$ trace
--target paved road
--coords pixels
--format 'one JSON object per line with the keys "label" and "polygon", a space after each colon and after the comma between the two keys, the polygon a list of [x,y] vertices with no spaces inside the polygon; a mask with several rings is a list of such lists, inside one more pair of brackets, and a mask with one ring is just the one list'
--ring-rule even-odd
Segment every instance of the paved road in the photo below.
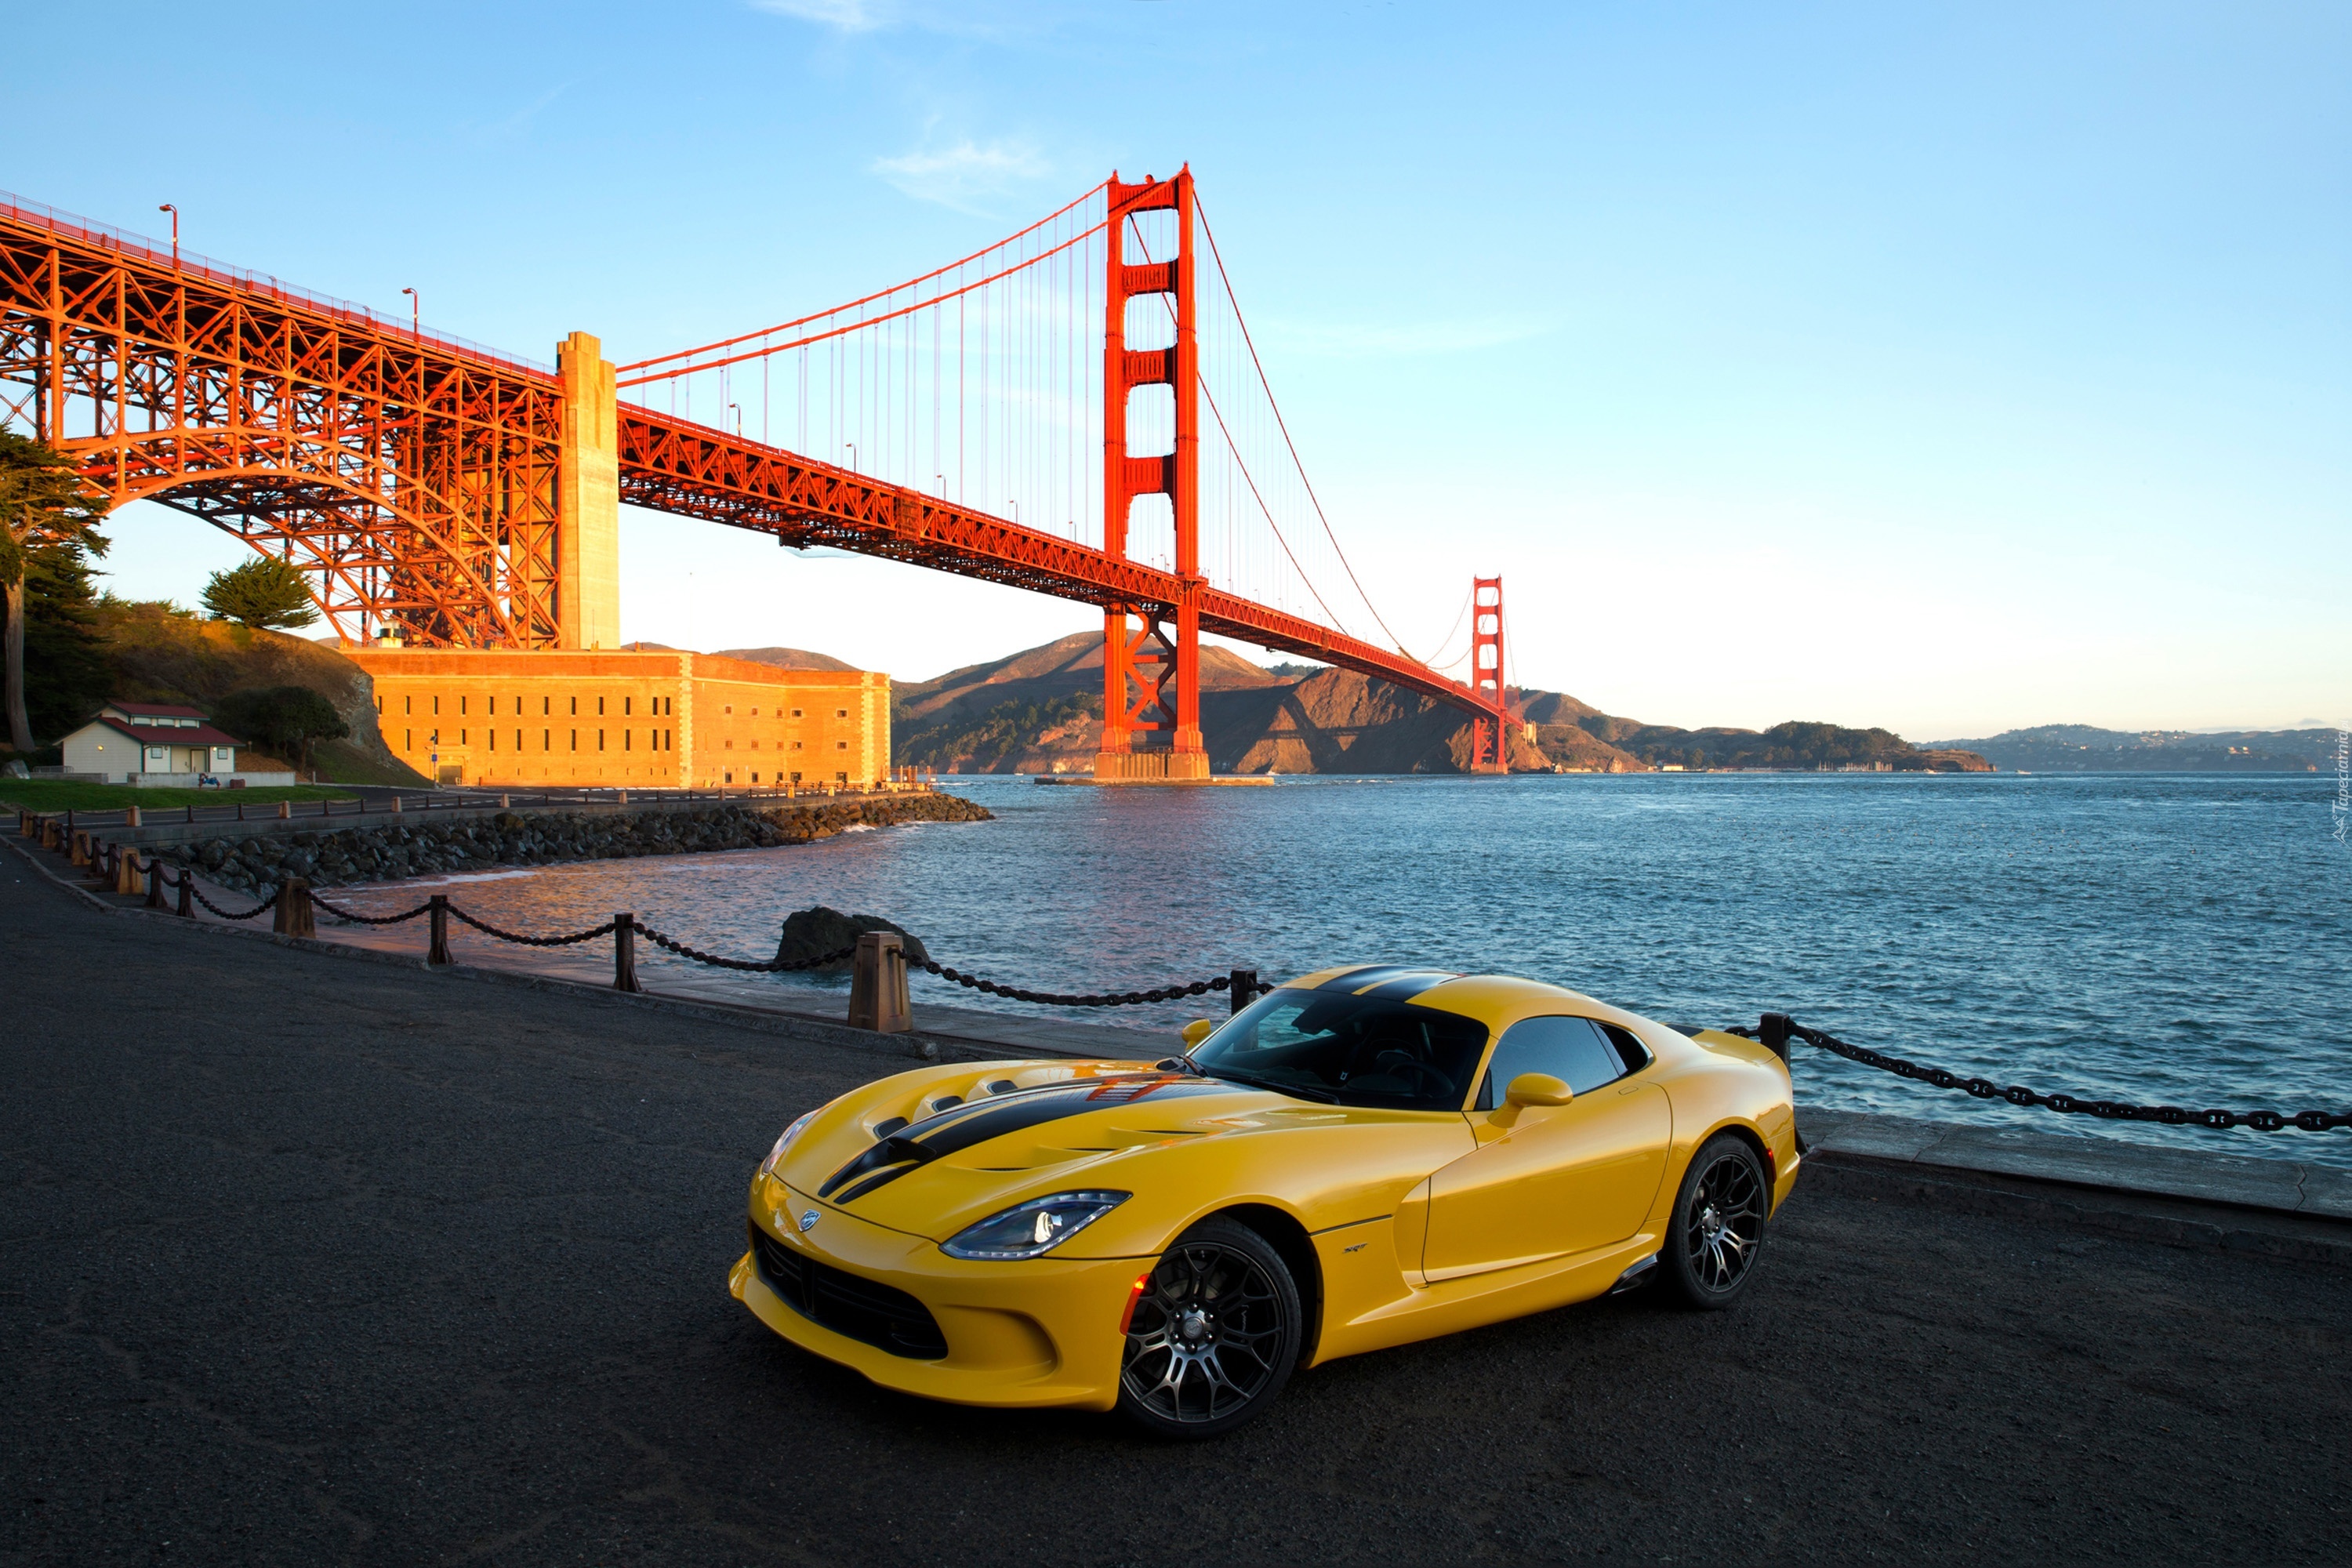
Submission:
{"label": "paved road", "polygon": [[792,1112],[872,1074],[876,1058],[596,1001],[548,996],[87,911],[0,857],[0,1563],[1052,1563],[2016,1560],[2343,1562],[2352,1515],[2352,1284],[2342,1274],[1807,1193],[1784,1210],[1757,1293],[1734,1313],[1694,1318],[1631,1297],[1331,1366],[1299,1379],[1268,1419],[1218,1445],[1160,1447],[1095,1416],[969,1412],[887,1394],[773,1340],[725,1295],[749,1168]]}

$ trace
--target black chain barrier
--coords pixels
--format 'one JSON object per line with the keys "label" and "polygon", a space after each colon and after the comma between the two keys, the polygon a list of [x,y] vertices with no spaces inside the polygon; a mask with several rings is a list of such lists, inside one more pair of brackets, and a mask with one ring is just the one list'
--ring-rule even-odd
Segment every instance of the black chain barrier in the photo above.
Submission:
{"label": "black chain barrier", "polygon": [[1787,1039],[1796,1038],[1849,1060],[1938,1088],[1963,1089],[1978,1099],[1998,1099],[2020,1107],[2038,1107],[2060,1113],[2089,1115],[2097,1119],[2223,1130],[2243,1127],[2262,1131],[2294,1130],[2319,1131],[2352,1127],[2352,1113],[2307,1110],[2291,1115],[2269,1110],[2243,1111],[2217,1109],[2199,1110],[2174,1106],[2148,1106],[2057,1093],[2042,1093],[2020,1085],[2002,1086],[1982,1077],[1963,1077],[1940,1068],[1928,1067],[1848,1043],[1778,1014],[1766,1014],[1758,1029],[1738,1028],[1729,1031],[1761,1041],[1785,1058]]}
{"label": "black chain barrier", "polygon": [[268,899],[252,909],[241,913],[232,913],[216,906],[204,895],[199,888],[190,887],[195,901],[217,917],[229,921],[242,921],[253,919],[272,910],[277,904],[283,889],[274,890]]}
{"label": "black chain barrier", "polygon": [[[1083,994],[1047,993],[986,980],[926,958],[912,965],[963,987],[1029,1004],[1078,1007],[1102,1007],[1154,1004],[1230,990],[1234,983],[1230,975],[1139,991]],[[855,958],[855,946],[809,959],[753,961],[734,959],[697,949],[639,921],[633,931],[661,948],[698,963],[747,973],[782,973],[807,971]],[[613,920],[588,930],[559,936],[536,937],[503,930],[447,904],[447,914],[496,940],[542,948],[573,945],[614,933],[620,924]],[[312,906],[344,923],[381,927],[401,923],[429,913],[430,902],[399,914],[381,917],[369,916],[331,904],[313,891]],[[196,901],[220,918],[239,921],[257,917],[276,906],[279,892],[247,912],[230,915],[191,887]],[[184,869],[177,879],[166,879],[166,887],[194,880],[192,871]],[[1275,983],[1260,982],[1253,994],[1264,995],[1278,988]]]}
{"label": "black chain barrier", "polygon": [[856,951],[855,946],[814,958],[791,961],[747,961],[728,958],[700,951],[669,937],[639,922],[635,928],[637,932],[658,946],[698,963],[741,972],[777,973],[805,971],[853,958]]}
{"label": "black chain barrier", "polygon": [[377,927],[389,926],[410,921],[428,913],[431,908],[429,901],[404,913],[383,917],[373,917],[342,909],[331,903],[314,891],[311,896],[312,904],[341,922]]}
{"label": "black chain barrier", "polygon": [[[1115,994],[1071,994],[1039,992],[982,979],[926,959],[918,967],[963,987],[1032,1004],[1081,1007],[1099,1007],[1151,1004],[1228,990],[1232,984],[1230,975],[1146,991]],[[1277,988],[1272,984],[1262,984],[1256,988],[1261,994]]]}
{"label": "black chain barrier", "polygon": [[446,906],[449,914],[467,925],[502,941],[535,947],[554,947],[575,944],[610,934],[618,929],[618,921],[609,921],[594,928],[565,935],[548,937],[536,937],[508,931],[470,916],[452,904]]}

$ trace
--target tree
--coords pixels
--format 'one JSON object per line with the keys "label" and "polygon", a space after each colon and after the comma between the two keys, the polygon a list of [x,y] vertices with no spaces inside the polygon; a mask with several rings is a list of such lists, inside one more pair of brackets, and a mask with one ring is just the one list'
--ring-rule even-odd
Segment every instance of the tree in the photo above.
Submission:
{"label": "tree", "polygon": [[103,502],[80,477],[74,460],[47,444],[0,428],[0,613],[5,613],[5,695],[12,744],[18,752],[31,752],[35,743],[26,707],[25,684],[26,576],[30,556],[53,547],[71,546],[77,561],[85,553],[103,555],[109,542],[95,531],[104,513]]}
{"label": "tree", "polygon": [[294,752],[303,771],[310,770],[311,747],[316,741],[345,738],[350,727],[324,695],[303,686],[289,686],[233,692],[215,705],[213,717],[216,723],[243,740],[260,743],[278,752]]}
{"label": "tree", "polygon": [[238,566],[212,574],[202,595],[203,604],[214,616],[258,629],[288,629],[311,625],[319,619],[302,575],[285,562],[272,557],[260,557]]}
{"label": "tree", "polygon": [[53,741],[85,721],[113,694],[115,674],[86,554],[77,542],[44,545],[26,553],[23,584],[25,703],[33,735]]}

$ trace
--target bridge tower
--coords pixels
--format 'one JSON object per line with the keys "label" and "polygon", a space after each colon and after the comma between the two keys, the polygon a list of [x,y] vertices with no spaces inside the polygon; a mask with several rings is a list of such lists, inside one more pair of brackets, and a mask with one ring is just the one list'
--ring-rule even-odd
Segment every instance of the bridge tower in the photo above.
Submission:
{"label": "bridge tower", "polygon": [[1481,716],[1474,720],[1472,773],[1507,773],[1508,764],[1508,737],[1505,728],[1509,711],[1504,679],[1503,647],[1503,608],[1501,578],[1475,578],[1472,609],[1472,690],[1483,700],[1494,704],[1496,717]]}
{"label": "bridge tower", "polygon": [[[1097,779],[1173,780],[1206,778],[1210,771],[1198,715],[1200,604],[1205,583],[1198,564],[1199,392],[1195,310],[1193,183],[1187,164],[1171,181],[1109,182],[1104,379],[1104,551],[1125,559],[1130,509],[1139,495],[1166,494],[1173,512],[1175,604],[1112,603],[1105,605],[1104,715],[1095,770]],[[1129,402],[1136,387],[1165,384],[1172,388],[1174,405],[1174,450],[1166,455],[1134,457],[1128,450]],[[1129,351],[1125,344],[1129,300],[1154,294],[1174,296],[1175,342],[1167,349]],[[1139,212],[1171,209],[1176,214],[1177,241],[1173,256],[1131,264],[1127,258],[1128,219]]]}

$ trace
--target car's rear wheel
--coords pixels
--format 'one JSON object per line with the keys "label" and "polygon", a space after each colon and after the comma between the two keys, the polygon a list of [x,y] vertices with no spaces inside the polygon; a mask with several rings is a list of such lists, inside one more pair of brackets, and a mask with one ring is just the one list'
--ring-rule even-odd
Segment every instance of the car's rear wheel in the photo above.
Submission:
{"label": "car's rear wheel", "polygon": [[1743,1294],[1754,1273],[1769,1214],[1769,1194],[1762,1162],[1748,1141],[1727,1131],[1706,1141],[1691,1161],[1677,1197],[1661,1259],[1662,1268],[1680,1301],[1699,1310],[1728,1307]]}
{"label": "car's rear wheel", "polygon": [[1129,1419],[1158,1436],[1183,1438],[1209,1437],[1227,1432],[1257,1415],[1280,1392],[1295,1365],[1301,1343],[1302,1310],[1296,1283],[1278,1253],[1255,1231],[1232,1220],[1213,1216],[1193,1226],[1166,1251],[1148,1277],[1129,1320],[1124,1351],[1118,1407]]}

